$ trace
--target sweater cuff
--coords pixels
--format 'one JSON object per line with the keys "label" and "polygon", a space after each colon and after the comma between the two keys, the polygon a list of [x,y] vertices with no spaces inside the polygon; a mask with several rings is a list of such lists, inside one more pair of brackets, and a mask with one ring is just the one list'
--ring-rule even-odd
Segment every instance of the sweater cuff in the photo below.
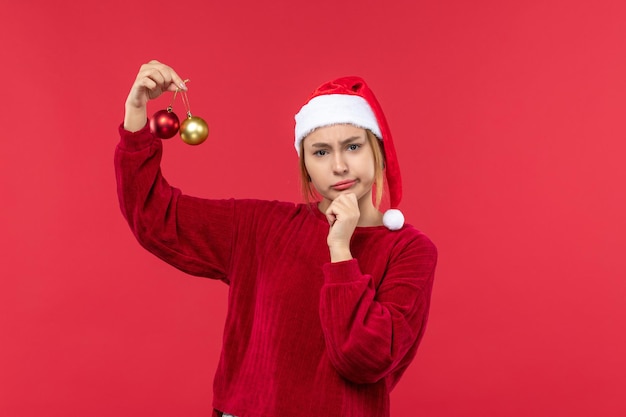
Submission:
{"label": "sweater cuff", "polygon": [[123,150],[130,151],[138,151],[149,147],[156,139],[150,130],[148,119],[143,128],[135,132],[131,132],[125,129],[122,122],[119,127],[120,141],[119,145]]}
{"label": "sweater cuff", "polygon": [[353,282],[357,281],[363,277],[359,264],[357,259],[353,259],[334,263],[327,263],[323,265],[324,280],[326,284],[345,283]]}

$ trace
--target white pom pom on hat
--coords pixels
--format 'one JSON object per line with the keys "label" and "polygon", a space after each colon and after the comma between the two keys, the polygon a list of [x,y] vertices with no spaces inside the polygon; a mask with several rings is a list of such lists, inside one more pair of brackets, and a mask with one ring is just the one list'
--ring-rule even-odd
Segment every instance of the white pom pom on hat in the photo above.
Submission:
{"label": "white pom pom on hat", "polygon": [[404,217],[398,207],[402,197],[402,187],[400,170],[390,130],[382,109],[372,91],[361,77],[349,76],[340,78],[324,83],[313,92],[308,101],[295,116],[295,138],[294,145],[298,154],[300,153],[300,145],[303,139],[314,130],[320,127],[336,124],[347,123],[369,130],[377,136],[382,143],[385,156],[385,173],[389,191],[390,209],[383,215],[383,224],[391,230],[400,230],[404,224]]}
{"label": "white pom pom on hat", "polygon": [[404,216],[400,210],[396,209],[389,209],[384,213],[383,218],[383,223],[388,229],[393,230],[397,230],[401,229],[405,222]]}

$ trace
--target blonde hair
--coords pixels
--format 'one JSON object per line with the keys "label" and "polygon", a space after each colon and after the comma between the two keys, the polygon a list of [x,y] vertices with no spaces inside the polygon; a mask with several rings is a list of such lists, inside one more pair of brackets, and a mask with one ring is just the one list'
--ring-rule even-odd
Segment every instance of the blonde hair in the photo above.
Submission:
{"label": "blonde hair", "polygon": [[[384,155],[381,142],[371,131],[366,129],[367,138],[373,155],[375,170],[374,182],[375,192],[375,206],[378,210],[382,200],[384,187]],[[309,203],[313,200],[318,200],[320,197],[315,188],[311,186],[310,177],[306,169],[304,158],[305,158],[304,145],[304,139],[300,143],[300,153],[299,164],[300,170],[301,192],[306,203]]]}

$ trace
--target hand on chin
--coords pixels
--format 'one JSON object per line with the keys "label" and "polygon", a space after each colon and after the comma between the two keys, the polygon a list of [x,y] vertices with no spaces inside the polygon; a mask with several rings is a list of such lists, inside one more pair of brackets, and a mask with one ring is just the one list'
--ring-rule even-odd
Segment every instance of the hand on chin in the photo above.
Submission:
{"label": "hand on chin", "polygon": [[349,248],[350,240],[360,218],[360,211],[357,196],[353,193],[349,192],[338,195],[329,205],[325,211],[325,214],[330,226],[327,241],[329,247]]}

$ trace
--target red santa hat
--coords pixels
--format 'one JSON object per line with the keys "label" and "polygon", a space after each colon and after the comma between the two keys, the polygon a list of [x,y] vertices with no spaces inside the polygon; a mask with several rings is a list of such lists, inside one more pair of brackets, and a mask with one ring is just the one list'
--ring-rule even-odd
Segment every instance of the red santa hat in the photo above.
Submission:
{"label": "red santa hat", "polygon": [[314,91],[308,101],[295,116],[295,149],[300,154],[300,144],[307,135],[317,128],[337,124],[350,124],[369,130],[382,142],[385,158],[385,173],[389,191],[390,209],[386,211],[383,217],[383,224],[391,230],[397,230],[403,227],[404,221],[404,216],[398,208],[402,195],[401,176],[396,154],[389,128],[381,107],[374,95],[363,79],[353,76],[339,78],[325,83]]}

